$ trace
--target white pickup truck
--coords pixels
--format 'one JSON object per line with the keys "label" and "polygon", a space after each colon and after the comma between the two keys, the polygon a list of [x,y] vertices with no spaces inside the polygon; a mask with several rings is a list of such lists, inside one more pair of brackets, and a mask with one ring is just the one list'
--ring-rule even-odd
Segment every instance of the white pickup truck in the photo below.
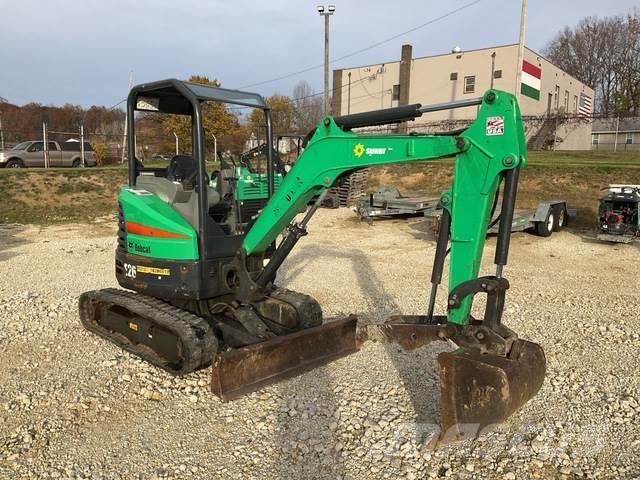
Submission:
{"label": "white pickup truck", "polygon": [[[18,144],[11,149],[0,151],[0,167],[10,168],[45,167],[44,141],[27,141]],[[79,142],[67,142],[60,144],[54,141],[48,141],[48,155],[50,167],[72,167],[76,168],[82,166],[82,160]],[[90,144],[85,142],[84,154],[85,160],[85,166],[96,166],[96,161],[95,154]]]}

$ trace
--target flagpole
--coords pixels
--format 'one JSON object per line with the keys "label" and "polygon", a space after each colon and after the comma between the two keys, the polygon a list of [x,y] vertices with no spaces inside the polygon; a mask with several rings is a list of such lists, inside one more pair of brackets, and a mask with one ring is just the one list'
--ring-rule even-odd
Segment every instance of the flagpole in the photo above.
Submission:
{"label": "flagpole", "polygon": [[521,94],[522,74],[523,64],[524,58],[525,36],[526,17],[527,7],[527,0],[522,0],[522,6],[520,26],[518,50],[518,58],[517,63],[516,78],[515,95],[518,101],[520,101]]}

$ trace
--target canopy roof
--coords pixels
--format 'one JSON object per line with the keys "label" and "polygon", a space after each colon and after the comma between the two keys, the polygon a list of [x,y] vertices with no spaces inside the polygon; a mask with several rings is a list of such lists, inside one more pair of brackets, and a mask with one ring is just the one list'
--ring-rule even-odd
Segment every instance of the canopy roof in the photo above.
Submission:
{"label": "canopy roof", "polygon": [[228,89],[173,79],[168,79],[150,83],[142,84],[133,87],[129,95],[128,102],[133,104],[135,110],[156,111],[165,113],[192,114],[192,104],[196,102],[214,101],[262,109],[268,108],[263,98],[258,94]]}

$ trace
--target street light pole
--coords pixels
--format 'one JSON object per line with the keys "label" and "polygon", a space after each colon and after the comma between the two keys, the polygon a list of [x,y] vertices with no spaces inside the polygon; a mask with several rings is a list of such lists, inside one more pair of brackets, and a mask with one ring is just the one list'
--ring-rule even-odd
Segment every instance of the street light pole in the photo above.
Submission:
{"label": "street light pole", "polygon": [[523,63],[524,59],[525,37],[526,18],[527,8],[527,0],[522,0],[521,20],[520,25],[519,39],[518,50],[518,55],[516,77],[516,82],[515,95],[519,102],[520,101],[521,93],[522,75]]}
{"label": "street light pole", "polygon": [[177,134],[174,132],[172,132],[175,138],[175,154],[178,155],[179,155],[179,140]]}
{"label": "street light pole", "polygon": [[324,81],[323,104],[323,111],[324,115],[329,114],[329,18],[335,11],[335,5],[328,5],[326,11],[324,5],[320,5],[316,8],[319,14],[324,17]]}

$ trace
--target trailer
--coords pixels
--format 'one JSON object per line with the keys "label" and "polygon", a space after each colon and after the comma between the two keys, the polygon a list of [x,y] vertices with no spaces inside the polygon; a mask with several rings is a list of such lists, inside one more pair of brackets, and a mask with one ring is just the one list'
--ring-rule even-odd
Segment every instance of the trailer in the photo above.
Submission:
{"label": "trailer", "polygon": [[391,185],[385,185],[380,187],[375,193],[370,193],[368,196],[361,199],[354,205],[353,209],[359,216],[361,220],[367,220],[382,217],[391,217],[402,216],[406,217],[415,216],[425,216],[429,213],[434,212],[439,206],[439,196],[427,196],[417,192],[401,194],[395,186]]}
{"label": "trailer", "polygon": [[[420,193],[411,193],[401,194],[395,186],[387,185],[379,188],[377,192],[370,194],[368,198],[362,200],[353,208],[362,220],[371,221],[376,218],[382,218],[424,216],[431,225],[431,230],[436,234],[439,230],[439,222],[442,210],[438,197],[425,195]],[[576,210],[568,208],[566,199],[552,199],[540,202],[536,208],[515,210],[511,228],[511,232],[529,231],[543,237],[547,237],[563,229],[568,225],[570,217],[576,216]],[[497,207],[489,225],[488,233],[494,234],[498,232],[500,211]]]}

